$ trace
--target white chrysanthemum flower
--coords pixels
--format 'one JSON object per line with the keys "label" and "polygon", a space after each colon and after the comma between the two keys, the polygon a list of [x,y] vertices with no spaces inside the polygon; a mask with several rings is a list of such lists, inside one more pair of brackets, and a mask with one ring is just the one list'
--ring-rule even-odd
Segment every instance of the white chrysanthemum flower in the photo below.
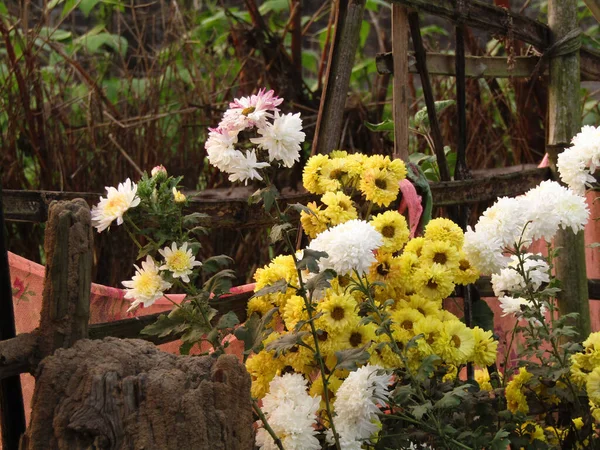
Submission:
{"label": "white chrysanthemum flower", "polygon": [[340,275],[352,274],[355,270],[360,274],[366,273],[376,260],[373,251],[378,249],[383,243],[383,237],[371,224],[362,220],[351,220],[321,232],[307,247],[312,250],[326,252],[329,256],[319,259],[319,265],[322,270],[330,268],[336,271]]}
{"label": "white chrysanthemum flower", "polygon": [[549,242],[561,226],[563,229],[570,228],[576,233],[584,227],[588,220],[589,212],[585,198],[576,194],[572,191],[554,181],[544,181],[539,185],[527,192],[524,196],[519,198],[523,203],[524,218],[529,223],[526,230],[525,235],[532,239],[544,239]]}
{"label": "white chrysanthemum flower", "polygon": [[[333,404],[335,413],[334,422],[336,430],[344,444],[341,448],[361,448],[356,446],[369,438],[380,430],[379,409],[378,404],[385,404],[389,396],[389,385],[391,381],[391,376],[386,374],[380,375],[376,373],[383,369],[378,366],[366,365],[349,374],[338,390]],[[330,429],[327,435],[329,441],[333,442],[333,436]]]}
{"label": "white chrysanthemum flower", "polygon": [[[535,306],[532,302],[521,297],[516,297],[505,296],[497,298],[500,303],[500,307],[503,312],[502,317],[509,315],[513,315],[518,319],[522,318],[523,314],[523,307],[534,308]],[[535,326],[541,326],[541,324],[538,320],[534,318],[530,318],[530,323]],[[540,313],[544,315],[547,311],[547,309],[543,304],[540,308]]]}
{"label": "white chrysanthemum flower", "polygon": [[261,148],[268,151],[270,161],[281,160],[285,167],[292,167],[295,162],[299,160],[301,148],[300,144],[304,142],[305,134],[302,130],[302,121],[300,118],[300,113],[294,114],[288,114],[280,116],[276,111],[273,123],[266,122],[264,127],[258,129],[257,131],[262,137],[250,139],[252,143],[256,144]]}
{"label": "white chrysanthemum flower", "polygon": [[517,198],[501,197],[492,206],[485,210],[475,227],[475,231],[485,233],[489,235],[493,235],[501,242],[503,246],[510,246],[515,244],[518,240],[524,224],[522,207],[523,209],[523,204]]}
{"label": "white chrysanthemum flower", "polygon": [[235,149],[235,145],[238,141],[238,136],[236,132],[222,128],[215,129],[210,129],[209,136],[205,144],[205,148],[207,152],[207,156],[210,164],[225,172],[229,172],[232,162],[243,156],[240,151]]}
{"label": "white chrysanthemum flower", "polygon": [[509,258],[503,255],[503,243],[494,234],[486,231],[477,232],[469,227],[465,233],[465,237],[463,249],[470,263],[474,266],[482,273],[492,274],[498,272],[507,265]]}
{"label": "white chrysanthemum flower", "polygon": [[283,101],[283,99],[275,96],[273,90],[266,91],[263,87],[259,92],[248,97],[243,97],[236,99],[229,104],[230,109],[225,112],[220,126],[229,127],[240,130],[253,126],[264,127],[267,119],[273,117],[272,112],[278,112],[278,107]]}
{"label": "white chrysanthemum flower", "polygon": [[[524,289],[527,284],[527,280],[525,280],[517,270],[518,264],[518,258],[513,255],[507,268],[502,269],[499,273],[492,274],[491,279],[492,284],[495,295],[499,297],[512,294],[516,291]],[[522,256],[525,258],[523,268],[528,278],[531,287],[535,292],[539,289],[542,283],[546,283],[550,281],[549,267],[546,261],[542,260],[540,254],[534,255],[529,253]]]}
{"label": "white chrysanthemum flower", "polygon": [[107,198],[101,197],[99,204],[93,207],[91,213],[92,222],[99,232],[101,232],[109,227],[112,222],[116,219],[119,226],[123,223],[123,215],[129,209],[139,205],[141,199],[136,195],[137,189],[137,185],[128,178],[125,182],[119,184],[117,190],[113,187],[106,187],[107,193]]}
{"label": "white chrysanthemum flower", "polygon": [[[311,397],[307,392],[307,381],[301,374],[289,373],[282,376],[277,376],[271,381],[269,392],[263,399],[262,409],[269,424],[282,443],[284,448],[288,450],[320,450],[321,446],[316,436],[317,432],[314,427],[317,419],[316,414],[320,405],[320,396]],[[256,444],[262,450],[274,450],[278,448],[269,434],[264,428],[260,428],[256,435]]]}
{"label": "white chrysanthemum flower", "polygon": [[190,283],[189,275],[193,273],[193,268],[202,265],[202,263],[196,260],[191,249],[188,249],[188,243],[184,242],[181,247],[178,248],[177,244],[173,242],[170,249],[168,246],[158,252],[164,257],[164,264],[158,270],[169,270],[174,278],[181,278],[183,282]]}
{"label": "white chrysanthemum flower", "polygon": [[121,282],[126,288],[125,298],[134,299],[128,311],[135,309],[139,304],[143,303],[144,307],[149,307],[158,299],[162,297],[165,290],[169,289],[172,285],[164,280],[158,270],[160,270],[151,257],[147,256],[146,260],[142,262],[142,269],[135,264],[136,272],[132,280]]}
{"label": "white chrysanthemum flower", "polygon": [[271,164],[264,162],[257,162],[256,154],[254,150],[250,150],[243,154],[240,152],[241,157],[232,162],[231,169],[227,171],[230,175],[228,180],[233,182],[238,181],[244,181],[246,185],[248,181],[253,179],[262,180],[262,178],[258,171],[258,170],[269,166]]}
{"label": "white chrysanthemum flower", "polygon": [[585,186],[594,183],[595,179],[592,175],[600,165],[600,127],[584,126],[580,132],[572,140],[572,146],[564,151],[558,156],[557,167],[562,181],[568,185],[568,187],[580,195],[585,195]]}

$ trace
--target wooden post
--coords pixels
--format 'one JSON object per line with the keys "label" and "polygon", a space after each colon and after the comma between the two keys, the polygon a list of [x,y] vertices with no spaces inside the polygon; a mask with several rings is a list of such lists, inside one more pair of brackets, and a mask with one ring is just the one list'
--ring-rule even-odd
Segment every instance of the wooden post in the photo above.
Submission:
{"label": "wooden post", "polygon": [[337,5],[338,9],[334,37],[329,55],[326,80],[322,95],[311,155],[318,154],[327,154],[339,147],[343,123],[343,118],[351,74],[358,45],[366,0],[338,0]]}
{"label": "wooden post", "polygon": [[89,304],[90,298],[93,239],[90,210],[86,202],[81,199],[66,202],[53,202],[50,207],[45,237],[45,248],[47,260],[39,336],[39,345],[42,356],[50,356],[56,349],[71,347],[76,340],[88,338]]}
{"label": "wooden post", "polygon": [[408,32],[409,28],[406,8],[398,4],[392,4],[392,43],[393,65],[393,110],[394,132],[394,158],[399,158],[406,162],[408,161],[409,127],[408,78]]}
{"label": "wooden post", "polygon": [[[552,169],[556,175],[557,155],[568,146],[572,138],[580,129],[580,73],[579,52],[564,55],[551,58],[548,100],[548,132],[547,151],[550,156]],[[560,311],[564,314],[576,312],[579,316],[575,324],[580,334],[576,339],[585,339],[591,330],[585,255],[584,233],[582,231],[576,235],[569,229],[559,231],[555,239],[555,246],[560,247],[560,255],[555,262],[557,278],[562,281],[562,290],[558,297]],[[548,0],[548,20],[552,35],[552,42],[556,42],[578,26],[576,0]]]}
{"label": "wooden post", "polygon": [[[25,416],[20,378],[17,374],[0,380],[0,425],[2,433],[1,440],[3,450],[14,450],[18,448],[20,436],[25,432]],[[15,337],[16,331],[13,305],[12,300],[12,289],[8,261],[7,248],[4,231],[4,219],[2,201],[2,189],[0,184],[0,341],[8,340]]]}

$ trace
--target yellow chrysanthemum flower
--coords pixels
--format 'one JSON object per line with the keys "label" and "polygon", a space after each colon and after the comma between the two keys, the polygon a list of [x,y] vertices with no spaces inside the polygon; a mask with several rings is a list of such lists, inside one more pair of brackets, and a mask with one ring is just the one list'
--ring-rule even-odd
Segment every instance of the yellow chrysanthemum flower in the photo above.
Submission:
{"label": "yellow chrysanthemum flower", "polygon": [[421,237],[417,237],[412,239],[405,245],[403,252],[403,254],[410,253],[412,253],[419,257],[421,256],[422,249],[426,241],[425,238]]}
{"label": "yellow chrysanthemum flower", "polygon": [[247,316],[250,317],[253,313],[257,313],[261,317],[262,317],[275,306],[271,303],[267,297],[262,296],[260,297],[254,297],[249,300],[247,304]]}
{"label": "yellow chrysanthemum flower", "polygon": [[400,269],[402,281],[402,285],[405,287],[406,295],[410,295],[415,293],[414,283],[413,279],[415,273],[419,266],[419,258],[415,253],[411,252],[406,252],[406,249],[398,258],[400,265]]}
{"label": "yellow chrysanthemum flower", "polygon": [[505,394],[508,408],[511,412],[515,413],[519,411],[526,414],[529,412],[529,408],[526,397],[523,391],[523,386],[530,381],[533,375],[527,371],[525,367],[519,367],[519,373],[506,385]]}
{"label": "yellow chrysanthemum flower", "polygon": [[486,367],[482,369],[475,369],[474,376],[475,381],[477,382],[481,390],[492,391],[493,388],[490,382],[490,376]]}
{"label": "yellow chrysanthemum flower", "polygon": [[416,310],[411,308],[406,308],[402,309],[397,309],[391,313],[392,324],[391,326],[394,338],[401,343],[405,344],[416,335],[414,328],[416,322],[417,322],[424,318],[422,314]]}
{"label": "yellow chrysanthemum flower", "polygon": [[323,355],[328,356],[333,356],[336,352],[348,348],[345,344],[344,337],[344,333],[330,333],[324,330],[318,330],[318,340],[319,350]]}
{"label": "yellow chrysanthemum flower", "polygon": [[371,266],[367,277],[370,282],[378,281],[385,283],[387,287],[394,289],[399,288],[402,284],[400,259],[393,257],[391,253],[377,251],[376,260]]}
{"label": "yellow chrysanthemum flower", "polygon": [[407,222],[403,215],[402,215],[396,211],[387,211],[373,217],[370,222],[373,227],[382,234],[384,243],[380,248],[381,251],[392,253],[400,251],[408,241],[410,234]]}
{"label": "yellow chrysanthemum flower", "polygon": [[544,430],[541,426],[534,422],[528,421],[522,424],[520,428],[520,432],[522,436],[528,436],[531,442],[538,440],[546,443],[546,439],[545,435]]}
{"label": "yellow chrysanthemum flower", "polygon": [[[313,351],[306,347],[301,345],[296,345],[277,356],[281,360],[285,367],[289,366],[297,373],[301,373],[308,376],[314,370],[316,363]],[[305,338],[305,342],[309,345],[312,338]]]}
{"label": "yellow chrysanthemum flower", "polygon": [[464,235],[462,229],[457,224],[450,220],[445,218],[437,218],[430,221],[426,226],[424,232],[424,238],[428,240],[435,241],[440,240],[449,242],[458,249],[461,250],[464,242]]}
{"label": "yellow chrysanthemum flower", "polygon": [[441,356],[445,345],[448,339],[445,333],[445,328],[442,321],[434,317],[426,317],[414,323],[414,331],[415,335],[423,334],[423,337],[417,341],[417,347],[420,354],[424,357],[434,354]]}
{"label": "yellow chrysanthemum flower", "polygon": [[589,399],[596,404],[600,404],[600,366],[598,366],[588,375],[586,385],[586,389]]}
{"label": "yellow chrysanthemum flower", "polygon": [[421,250],[420,263],[423,266],[431,266],[435,264],[439,265],[454,273],[458,269],[459,261],[459,254],[455,247],[447,241],[432,241],[426,240]]}
{"label": "yellow chrysanthemum flower", "polygon": [[583,343],[585,353],[591,365],[596,366],[600,366],[600,332],[592,332],[588,337]]}
{"label": "yellow chrysanthemum flower", "polygon": [[294,295],[288,299],[281,315],[283,319],[287,330],[293,330],[298,322],[308,320],[308,316],[304,299],[298,295]]}
{"label": "yellow chrysanthemum flower", "polygon": [[498,341],[494,340],[493,336],[491,331],[486,331],[477,326],[472,329],[475,344],[473,352],[473,363],[480,366],[489,366],[496,362],[497,354]]}
{"label": "yellow chrysanthemum flower", "polygon": [[269,384],[277,374],[278,376],[284,367],[283,361],[279,358],[274,358],[274,352],[264,350],[250,357],[246,362],[246,368],[250,375],[252,380],[251,389],[251,394],[253,398],[262,399],[269,391]]}
{"label": "yellow chrysanthemum flower", "polygon": [[[372,365],[379,365],[385,368],[398,368],[403,367],[402,358],[391,349],[389,344],[389,339],[387,335],[380,335],[378,340],[381,344],[386,343],[383,345],[373,345],[370,352],[371,356],[368,362]],[[401,342],[399,346],[402,346]]]}
{"label": "yellow chrysanthemum flower", "polygon": [[457,378],[458,374],[458,367],[452,364],[444,364],[442,367],[446,369],[446,374],[442,377],[442,381],[445,382],[451,382],[455,380]]}
{"label": "yellow chrysanthemum flower", "polygon": [[320,233],[327,229],[328,219],[320,208],[315,202],[309,202],[306,206],[312,212],[310,213],[301,210],[300,217],[301,224],[305,233],[312,239],[313,239]]}
{"label": "yellow chrysanthemum flower", "polygon": [[432,301],[424,297],[417,294],[413,294],[408,297],[407,306],[418,311],[427,318],[432,317],[437,318],[440,307],[439,302]]}
{"label": "yellow chrysanthemum flower", "polygon": [[455,286],[453,282],[452,272],[439,264],[421,267],[417,268],[413,276],[413,280],[416,293],[434,301],[439,301],[451,295]]}
{"label": "yellow chrysanthemum flower", "polygon": [[581,387],[585,386],[587,380],[587,376],[594,370],[594,366],[586,353],[576,353],[572,355],[571,354],[570,363],[571,361],[570,372],[572,379],[577,385]]}
{"label": "yellow chrysanthemum flower", "polygon": [[306,190],[312,193],[320,195],[323,194],[327,191],[321,182],[323,169],[329,160],[329,156],[318,154],[311,157],[306,164],[303,171],[303,184]]}
{"label": "yellow chrysanthemum flower", "polygon": [[[298,286],[298,278],[294,260],[291,255],[280,255],[273,259],[271,263],[265,267],[256,270],[254,277],[256,283],[255,292],[282,279],[285,279],[287,283],[293,286]],[[289,287],[285,293],[281,293],[267,294],[266,297],[276,306],[282,310],[285,306],[287,299],[296,294],[296,289]]]}
{"label": "yellow chrysanthemum flower", "polygon": [[338,192],[328,192],[323,195],[321,199],[322,203],[328,206],[323,210],[323,214],[328,220],[329,224],[333,226],[358,218],[358,214],[356,209],[353,205],[351,198],[339,190]]}
{"label": "yellow chrysanthemum flower", "polygon": [[341,190],[349,183],[349,178],[344,158],[338,158],[334,159],[329,159],[323,166],[321,173],[321,178],[320,183],[325,192],[329,192]]}
{"label": "yellow chrysanthemum flower", "polygon": [[361,153],[354,153],[348,155],[345,160],[346,167],[353,187],[357,184],[361,177],[365,169],[365,164],[369,157]]}
{"label": "yellow chrysanthemum flower", "polygon": [[465,252],[460,251],[459,253],[458,270],[455,271],[454,278],[454,283],[462,285],[467,285],[475,282],[479,278],[480,274],[478,270],[472,265],[464,253]]}
{"label": "yellow chrysanthemum flower", "polygon": [[357,307],[357,303],[354,297],[348,294],[339,294],[329,291],[326,296],[317,306],[317,313],[323,313],[315,322],[316,327],[331,333],[341,333],[350,329],[353,325],[359,321]]}
{"label": "yellow chrysanthemum flower", "polygon": [[472,330],[458,320],[444,322],[445,333],[448,339],[442,355],[445,361],[458,366],[466,363],[472,359],[475,343],[475,341]]}
{"label": "yellow chrysanthemum flower", "polygon": [[343,334],[340,337],[343,343],[344,348],[357,348],[362,347],[377,340],[376,330],[377,326],[372,323],[361,325],[363,324],[357,323]]}
{"label": "yellow chrysanthemum flower", "polygon": [[338,149],[334,149],[336,150],[332,150],[329,154],[329,157],[332,159],[341,158],[345,158],[348,156],[348,152],[344,150]]}
{"label": "yellow chrysanthemum flower", "polygon": [[399,190],[399,179],[390,172],[381,169],[369,168],[363,172],[359,185],[360,190],[367,200],[379,205],[387,207],[397,198]]}

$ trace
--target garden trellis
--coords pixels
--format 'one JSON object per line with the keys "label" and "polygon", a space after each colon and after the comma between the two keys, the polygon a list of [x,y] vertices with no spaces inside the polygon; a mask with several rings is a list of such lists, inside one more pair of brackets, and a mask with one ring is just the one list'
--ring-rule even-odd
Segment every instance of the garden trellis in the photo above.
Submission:
{"label": "garden trellis", "polygon": [[[406,58],[408,67],[421,75],[436,144],[435,150],[442,168],[445,163],[441,135],[435,131],[435,112],[431,90],[427,88],[428,82],[427,70],[431,74],[455,75],[457,79],[460,136],[464,138],[466,124],[465,80],[466,76],[481,77],[528,77],[535,73],[539,57],[516,57],[514,70],[507,69],[505,58],[466,57],[461,38],[464,26],[484,27],[498,33],[532,44],[542,52],[552,48],[549,27],[507,11],[477,2],[467,2],[403,0],[395,3],[457,21],[457,56],[425,54],[420,42],[417,12],[408,13],[406,19],[410,22],[415,48],[415,64],[410,64],[409,56],[396,47],[393,55],[383,55],[377,60],[381,73],[398,71],[400,58]],[[464,205],[493,200],[499,196],[512,196],[520,194],[551,176],[551,169],[529,168],[517,172],[512,168],[484,178],[469,178],[465,162],[465,142],[457,144],[460,180],[450,181],[449,174],[442,170],[442,182],[431,185],[434,205],[450,207],[465,221]],[[259,208],[251,205],[244,198],[227,201],[197,200],[192,202],[193,210],[209,214],[202,225],[214,227],[246,228],[271,226],[270,218]],[[89,201],[95,201],[99,195],[76,193],[4,191],[3,203],[7,220],[42,222],[46,220],[50,201],[83,197]],[[315,145],[316,152],[326,153],[334,148],[341,132],[341,120],[335,123],[332,111],[336,110],[339,118],[343,110],[349,77],[342,83],[330,73],[321,109],[320,134]],[[144,326],[156,319],[156,316],[90,326],[89,338],[101,338],[107,336],[136,337]],[[345,23],[338,21],[341,30],[330,55],[340,55],[335,49],[344,48],[344,39],[357,39],[356,20],[361,21],[364,2],[342,2],[346,9],[339,9]],[[580,266],[573,265],[575,292],[573,296],[580,299],[579,307],[590,298],[600,299],[600,282],[588,279],[583,290],[581,280],[586,277]],[[581,48],[581,78],[600,81],[600,58],[593,52]],[[27,361],[29,355],[21,355],[20,362],[0,360],[0,374],[2,378],[33,370]],[[563,149],[577,128],[572,124],[571,130],[562,130],[562,135],[550,135],[548,151]],[[243,314],[248,295],[240,295],[218,305],[220,311],[234,310]],[[556,51],[547,53],[546,58],[556,62],[559,68],[550,69],[550,93],[557,91],[557,85],[552,76],[554,70],[560,70],[560,58],[574,58],[572,53],[557,55]],[[407,114],[402,115],[401,108],[396,110],[396,139],[407,139]],[[394,36],[407,35],[403,12],[395,6]],[[282,205],[307,201],[311,196],[300,194],[281,198]],[[567,83],[580,76],[579,66],[570,60],[570,78],[559,79],[557,83]],[[575,3],[554,1],[554,5],[562,4],[551,17],[562,18],[560,11],[574,8]],[[556,38],[568,35],[574,25],[565,21],[560,30],[554,27]],[[346,60],[330,65],[330,71],[350,69],[353,65]],[[581,259],[583,250],[580,242],[564,246]],[[8,404],[2,411],[3,426],[9,411],[13,418],[19,413]],[[478,286],[483,296],[492,295],[488,284],[484,278]],[[549,129],[553,129],[562,118],[550,117]],[[397,155],[401,156],[400,149],[408,147],[397,142]],[[556,100],[566,104],[568,97]],[[5,442],[5,448],[11,448],[12,442]],[[10,302],[9,297],[3,296],[3,302]],[[15,427],[14,432],[18,436],[21,432]],[[157,343],[176,339],[171,337]]]}

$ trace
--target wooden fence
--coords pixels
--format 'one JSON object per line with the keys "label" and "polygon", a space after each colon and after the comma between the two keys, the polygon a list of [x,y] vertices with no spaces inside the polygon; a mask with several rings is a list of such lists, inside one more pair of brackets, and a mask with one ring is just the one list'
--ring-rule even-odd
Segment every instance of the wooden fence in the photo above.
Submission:
{"label": "wooden fence", "polygon": [[[575,0],[550,0],[550,26],[500,8],[476,1],[458,0],[393,0],[393,25],[394,51],[377,57],[377,66],[380,73],[393,73],[395,81],[394,115],[396,156],[407,159],[408,137],[408,117],[403,83],[409,70],[420,74],[443,182],[431,184],[434,206],[445,206],[459,223],[465,224],[470,204],[494,200],[499,196],[513,196],[521,194],[545,180],[557,176],[551,169],[522,166],[479,172],[469,172],[465,160],[466,143],[462,140],[467,133],[465,77],[528,77],[550,74],[549,97],[553,96],[558,87],[575,80],[554,75],[574,54],[577,60],[577,87],[580,79],[600,81],[600,55],[589,49],[578,49],[577,38],[568,34],[574,27],[568,22],[566,32],[556,22],[576,6]],[[342,117],[356,45],[364,10],[365,0],[342,0],[339,8],[317,128],[317,135],[313,144],[313,153],[327,153],[336,148],[340,138]],[[0,408],[4,450],[16,449],[25,424],[18,375],[35,367],[31,360],[5,360],[0,350]],[[434,106],[429,74],[456,76],[459,135],[457,154],[456,180],[450,180]],[[98,194],[36,191],[4,191],[0,213],[0,227],[3,220],[42,222],[47,220],[50,201],[83,198],[90,203],[97,202]],[[260,207],[248,204],[246,198],[224,200],[191,199],[191,209],[208,214],[203,225],[214,227],[248,228],[269,226],[272,222]],[[464,30],[467,26],[486,29],[533,45],[542,56],[515,57],[514,67],[509,69],[504,58],[466,56],[464,50]],[[417,10],[436,15],[456,23],[456,56],[426,53],[421,42]],[[4,244],[0,241],[0,263],[0,339],[15,342],[10,282]],[[156,315],[89,326],[89,338],[118,337],[139,337],[140,329],[155,320]],[[577,266],[578,279],[567,282],[567,289],[579,299],[575,309],[581,310],[582,297],[600,300],[600,280],[588,280]],[[555,160],[557,150],[564,149],[577,128],[571,120],[566,127],[549,135],[549,150]],[[214,305],[221,313],[233,310],[243,319],[249,294],[230,297]],[[580,258],[583,254],[583,240],[579,236],[566,253],[565,258]],[[296,194],[279,199],[282,204],[311,201],[309,194]],[[476,285],[482,296],[493,296],[488,279],[482,278]],[[551,132],[563,117],[550,117],[548,127]],[[414,53],[408,54],[408,28],[413,37]],[[465,294],[466,315],[468,320],[470,289]],[[175,340],[175,336],[160,340],[153,338],[141,337],[159,343]],[[569,282],[579,285],[575,291],[569,289]]]}

